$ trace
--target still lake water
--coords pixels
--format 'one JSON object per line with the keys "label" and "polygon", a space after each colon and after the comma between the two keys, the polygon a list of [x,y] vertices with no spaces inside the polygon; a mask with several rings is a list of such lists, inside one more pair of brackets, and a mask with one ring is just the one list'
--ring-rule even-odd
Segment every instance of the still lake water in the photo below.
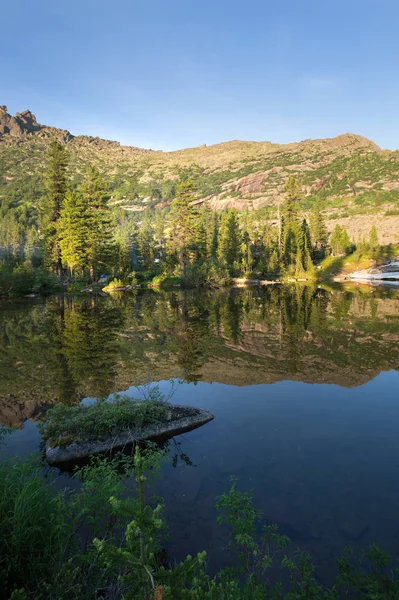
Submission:
{"label": "still lake water", "polygon": [[[226,532],[216,525],[215,498],[229,487],[229,475],[238,476],[240,489],[252,489],[256,506],[264,511],[266,521],[278,523],[282,532],[312,555],[321,579],[330,580],[333,558],[346,544],[360,549],[376,539],[399,559],[399,291],[365,288],[331,289],[296,286],[223,290],[215,292],[148,292],[104,298],[54,298],[2,302],[0,306],[0,423],[15,428],[2,452],[8,455],[25,455],[41,452],[37,423],[55,402],[76,403],[85,398],[102,397],[124,389],[137,398],[137,385],[156,380],[167,395],[171,378],[184,377],[186,382],[178,385],[172,401],[208,408],[217,415],[214,421],[171,442],[169,451],[176,461],[167,465],[155,491],[166,499],[166,514],[171,534],[169,553],[177,558],[206,549],[213,569],[225,564]],[[191,466],[184,461],[184,454],[193,462]]]}

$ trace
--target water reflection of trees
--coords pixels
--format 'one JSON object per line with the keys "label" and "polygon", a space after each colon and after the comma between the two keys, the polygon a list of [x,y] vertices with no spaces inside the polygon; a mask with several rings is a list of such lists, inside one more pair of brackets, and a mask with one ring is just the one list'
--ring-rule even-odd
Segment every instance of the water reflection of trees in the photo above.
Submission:
{"label": "water reflection of trees", "polygon": [[377,292],[366,294],[356,291],[329,290],[308,286],[276,286],[262,288],[159,292],[150,291],[134,296],[125,295],[118,298],[50,298],[35,304],[5,305],[0,313],[0,403],[11,394],[21,402],[34,397],[42,402],[75,402],[85,396],[102,397],[146,380],[180,376],[191,382],[195,382],[209,376],[209,365],[214,365],[212,372],[218,376],[218,366],[224,365],[223,380],[228,383],[230,371],[233,380],[237,382],[234,364],[237,357],[245,374],[245,383],[251,383],[252,356],[257,358],[267,381],[292,377],[324,381],[323,373],[351,369],[358,374],[374,376],[379,369],[399,368],[399,321],[384,316],[384,307],[399,307],[399,295],[392,292]]}
{"label": "water reflection of trees", "polygon": [[[105,396],[112,392],[116,369],[118,350],[116,334],[123,325],[123,313],[118,305],[112,302],[104,302],[100,299],[88,298],[81,300],[63,297],[56,297],[48,300],[45,305],[36,306],[22,312],[16,311],[9,319],[0,321],[0,352],[5,358],[0,375],[8,383],[7,388],[13,390],[12,379],[15,374],[15,365],[20,366],[19,373],[29,391],[47,396],[51,400],[65,403],[72,402],[86,395]],[[15,381],[16,393],[19,381]]]}

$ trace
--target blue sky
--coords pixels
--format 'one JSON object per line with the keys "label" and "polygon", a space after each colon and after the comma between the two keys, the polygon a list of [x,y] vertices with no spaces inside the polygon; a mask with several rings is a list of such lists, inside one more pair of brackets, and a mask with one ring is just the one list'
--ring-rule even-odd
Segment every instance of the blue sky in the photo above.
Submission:
{"label": "blue sky", "polygon": [[272,141],[282,143],[310,138],[334,136],[348,131],[367,136],[384,148],[399,148],[399,44],[398,40],[399,0],[167,0],[13,0],[2,4],[0,104],[6,104],[12,113],[29,108],[42,123],[69,129],[72,133],[95,135],[142,147],[169,150],[236,139]]}

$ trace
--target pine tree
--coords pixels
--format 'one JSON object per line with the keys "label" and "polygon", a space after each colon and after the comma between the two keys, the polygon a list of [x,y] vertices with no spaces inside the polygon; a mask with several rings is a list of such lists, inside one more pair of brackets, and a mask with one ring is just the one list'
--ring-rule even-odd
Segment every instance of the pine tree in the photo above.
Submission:
{"label": "pine tree", "polygon": [[107,185],[104,179],[97,169],[89,165],[85,181],[82,186],[81,191],[87,210],[87,237],[86,241],[87,253],[87,265],[89,269],[91,278],[95,279],[98,269],[104,265],[110,263],[114,257],[116,249],[114,241],[111,216],[107,203],[108,194]]}
{"label": "pine tree", "polygon": [[77,270],[83,275],[88,263],[87,249],[88,227],[89,220],[88,207],[81,193],[69,191],[66,195],[57,225],[57,237],[61,253],[63,266],[69,269],[72,276]]}
{"label": "pine tree", "polygon": [[212,211],[212,216],[209,224],[209,228],[207,230],[207,252],[209,257],[213,258],[217,257],[218,248],[219,226],[220,221],[218,213],[216,211]]}
{"label": "pine tree", "polygon": [[312,249],[310,230],[309,226],[305,218],[303,221],[301,227],[301,233],[300,237],[299,248],[301,256],[301,261],[303,268],[306,272],[311,270],[313,265],[311,257]]}
{"label": "pine tree", "polygon": [[[218,241],[218,227],[219,221],[217,212],[210,209],[207,205],[203,205],[198,212],[198,227],[202,232],[198,234],[200,238],[200,245],[202,245],[202,253],[200,250],[199,254],[207,259],[212,258],[216,258]],[[205,253],[203,250],[203,245],[205,241]]]}
{"label": "pine tree", "polygon": [[67,151],[63,145],[56,141],[52,141],[47,157],[48,164],[45,176],[46,195],[42,220],[43,224],[45,261],[48,266],[56,268],[60,276],[62,272],[62,260],[58,234],[58,223],[67,190],[67,177],[66,172],[68,161]]}
{"label": "pine tree", "polygon": [[89,167],[86,179],[79,192],[67,192],[57,225],[56,230],[62,264],[69,268],[71,272],[81,271],[83,277],[85,269],[89,269],[90,277],[94,280],[98,267],[114,258],[115,248],[109,210],[106,204],[106,185],[100,174],[96,169]]}
{"label": "pine tree", "polygon": [[242,234],[242,266],[244,274],[248,276],[252,273],[254,261],[253,260],[251,239],[249,233],[246,229]]}
{"label": "pine tree", "polygon": [[280,273],[281,267],[280,262],[280,258],[277,247],[272,253],[269,260],[268,269],[271,273],[276,274]]}
{"label": "pine tree", "polygon": [[377,249],[379,245],[379,241],[377,229],[375,225],[376,224],[374,224],[371,229],[369,238],[370,242],[370,246],[372,250],[373,250]]}
{"label": "pine tree", "polygon": [[342,251],[341,245],[342,227],[337,223],[331,235],[330,243],[333,255],[337,255],[341,254],[341,249]]}
{"label": "pine tree", "polygon": [[341,251],[346,254],[350,252],[351,247],[351,243],[348,232],[345,228],[343,228],[341,234]]}
{"label": "pine tree", "polygon": [[138,255],[141,259],[143,265],[147,270],[152,265],[155,257],[154,250],[155,243],[154,238],[154,231],[150,215],[145,214],[141,222],[137,232],[136,241],[137,242],[136,249]]}
{"label": "pine tree", "polygon": [[327,229],[321,210],[320,204],[317,202],[314,208],[311,213],[310,220],[310,225],[311,237],[313,245],[316,250],[323,250],[326,248],[328,241],[328,233]]}
{"label": "pine tree", "polygon": [[171,202],[171,219],[170,248],[172,253],[177,252],[181,275],[184,276],[186,271],[186,267],[189,260],[189,254],[193,247],[196,231],[196,221],[198,213],[193,205],[195,188],[191,180],[186,180],[178,186],[176,198]]}
{"label": "pine tree", "polygon": [[155,239],[158,245],[162,247],[163,246],[165,231],[165,218],[164,214],[162,210],[156,207],[155,216],[155,220],[154,233]]}
{"label": "pine tree", "polygon": [[205,260],[208,256],[207,245],[207,232],[206,227],[204,222],[200,221],[196,229],[195,236],[193,244],[193,249],[195,257],[196,262]]}
{"label": "pine tree", "polygon": [[219,233],[218,258],[232,268],[234,264],[238,262],[240,257],[241,235],[239,227],[237,211],[232,209],[225,212],[222,217]]}
{"label": "pine tree", "polygon": [[301,187],[296,177],[290,176],[287,181],[286,188],[286,196],[283,206],[283,210],[281,218],[281,239],[283,259],[286,266],[295,265],[297,264],[298,247],[300,243],[301,233],[301,228],[299,222],[299,203],[302,198]]}
{"label": "pine tree", "polygon": [[339,255],[346,254],[350,250],[351,244],[347,230],[343,228],[337,223],[332,233],[330,243],[333,255]]}

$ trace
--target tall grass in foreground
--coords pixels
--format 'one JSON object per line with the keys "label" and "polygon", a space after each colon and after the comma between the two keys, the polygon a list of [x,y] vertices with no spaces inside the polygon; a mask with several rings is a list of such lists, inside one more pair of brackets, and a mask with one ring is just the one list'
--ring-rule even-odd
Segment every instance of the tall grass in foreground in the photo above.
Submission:
{"label": "tall grass in foreground", "polygon": [[35,463],[31,461],[23,461],[7,460],[0,465],[0,583],[4,599],[11,588],[40,586],[40,581],[56,576],[74,546],[74,521],[72,517],[71,506],[63,492],[56,492],[53,484],[43,480],[43,476]]}
{"label": "tall grass in foreground", "polygon": [[[145,495],[149,477],[158,469],[163,456],[153,449],[143,453],[137,447],[134,458],[120,458],[112,462],[99,459],[75,474],[81,481],[80,489],[73,492],[57,491],[53,483],[43,478],[39,465],[28,461],[6,461],[0,464],[0,600],[310,600],[340,600],[346,598],[360,600],[399,600],[399,573],[389,570],[390,556],[373,545],[358,562],[348,552],[337,561],[338,573],[335,585],[328,587],[317,581],[310,557],[298,550],[289,550],[289,539],[278,532],[277,526],[261,526],[262,514],[254,508],[250,494],[238,490],[234,480],[229,490],[218,498],[217,507],[221,514],[218,521],[230,528],[229,550],[239,558],[238,566],[225,569],[214,576],[208,575],[205,551],[176,564],[162,557],[163,505],[158,500],[153,504]],[[91,532],[87,540],[79,534],[83,523]],[[126,478],[134,485],[126,489]]]}

